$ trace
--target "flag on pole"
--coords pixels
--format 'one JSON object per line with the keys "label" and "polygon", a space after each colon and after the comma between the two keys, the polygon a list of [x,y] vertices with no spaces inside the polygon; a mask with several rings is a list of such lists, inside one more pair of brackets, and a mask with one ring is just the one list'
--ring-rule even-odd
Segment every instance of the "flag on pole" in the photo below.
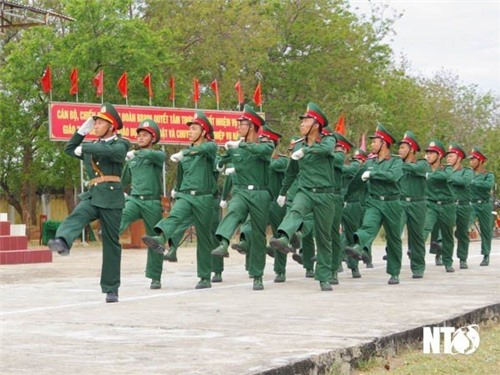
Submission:
{"label": "flag on pole", "polygon": [[48,65],[45,70],[41,79],[41,83],[42,89],[45,93],[48,93],[52,91],[52,77],[50,65]]}
{"label": "flag on pole", "polygon": [[198,79],[194,78],[193,81],[193,100],[195,103],[196,106],[197,104],[200,96],[199,83]]}
{"label": "flag on pole", "polygon": [[117,83],[117,87],[119,90],[122,96],[122,97],[127,98],[128,96],[128,87],[127,72],[124,72],[120,77]]}
{"label": "flag on pole", "polygon": [[101,69],[94,78],[92,82],[95,87],[96,87],[96,95],[102,97],[103,93],[103,83],[104,77],[103,70]]}
{"label": "flag on pole", "polygon": [[169,99],[173,102],[175,102],[175,79],[173,75],[171,75],[169,83],[170,89],[170,94]]}
{"label": "flag on pole", "polygon": [[153,96],[152,84],[151,79],[151,73],[149,73],[144,77],[143,81],[143,85],[147,88],[148,92],[149,99],[150,98],[154,97]]}
{"label": "flag on pole", "polygon": [[216,98],[217,107],[219,107],[219,94],[218,83],[216,79],[214,79],[210,85],[211,89],[214,91]]}
{"label": "flag on pole", "polygon": [[254,102],[260,107],[262,106],[262,94],[261,83],[260,80],[254,92],[253,97]]}
{"label": "flag on pole", "polygon": [[361,140],[361,144],[360,149],[366,152],[366,134],[364,133],[363,132]]}
{"label": "flag on pole", "polygon": [[345,136],[345,116],[341,114],[336,125],[335,133],[336,132]]}
{"label": "flag on pole", "polygon": [[78,70],[77,68],[73,68],[70,75],[70,95],[73,95],[78,94]]}
{"label": "flag on pole", "polygon": [[238,94],[238,103],[240,106],[241,108],[241,105],[244,101],[243,92],[241,86],[240,80],[238,80],[235,85],[234,87],[236,90]]}

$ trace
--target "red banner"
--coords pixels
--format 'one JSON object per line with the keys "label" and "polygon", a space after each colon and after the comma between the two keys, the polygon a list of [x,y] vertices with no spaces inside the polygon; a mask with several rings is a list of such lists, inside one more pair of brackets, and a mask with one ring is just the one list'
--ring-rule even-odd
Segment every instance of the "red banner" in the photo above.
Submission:
{"label": "red banner", "polygon": [[[188,137],[188,127],[186,123],[193,118],[196,109],[190,109],[159,107],[151,107],[116,105],[115,107],[121,116],[124,126],[119,132],[126,138],[133,142],[136,142],[136,129],[139,123],[145,119],[152,119],[160,126],[161,136],[160,144],[190,144]],[[87,118],[98,113],[100,108],[99,104],[61,102],[50,102],[49,107],[49,135],[51,140],[67,141]],[[220,145],[230,140],[238,140],[236,119],[241,116],[241,112],[229,111],[204,110],[214,129],[215,141]],[[94,139],[90,134],[87,139]]]}

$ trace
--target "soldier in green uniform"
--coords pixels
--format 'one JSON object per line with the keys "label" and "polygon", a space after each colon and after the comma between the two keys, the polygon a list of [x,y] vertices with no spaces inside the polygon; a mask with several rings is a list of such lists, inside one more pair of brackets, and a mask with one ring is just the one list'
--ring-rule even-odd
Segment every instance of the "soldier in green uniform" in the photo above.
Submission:
{"label": "soldier in green uniform", "polygon": [[[160,131],[158,125],[152,119],[146,119],[139,124],[137,130],[137,142],[140,149],[127,152],[127,162],[122,174],[122,183],[126,191],[129,190],[129,194],[125,199],[125,207],[123,211],[120,226],[120,234],[135,221],[141,219],[143,220],[146,232],[150,236],[154,235],[154,227],[162,218],[163,211],[161,200],[163,181],[163,167],[166,155],[163,151],[152,149],[153,145],[160,141]],[[161,277],[163,269],[163,256],[148,248],[145,276],[151,280],[150,289],[161,289]]]}
{"label": "soldier in green uniform", "polygon": [[273,238],[270,242],[271,246],[276,250],[286,254],[292,250],[289,243],[293,235],[301,228],[308,213],[312,212],[314,220],[314,232],[317,248],[317,261],[315,273],[315,278],[320,284],[321,291],[331,291],[332,287],[329,283],[331,276],[332,251],[331,246],[331,232],[334,214],[334,152],[335,138],[330,136],[322,136],[321,132],[323,128],[328,126],[328,118],[315,103],[309,103],[305,114],[301,116],[300,134],[303,138],[295,143],[291,159],[286,171],[281,192],[277,199],[278,204],[282,206],[286,203],[286,194],[295,179],[298,179],[298,191],[294,198],[292,207],[286,215],[278,229],[280,238]]}
{"label": "soldier in green uniform", "polygon": [[334,211],[334,215],[332,227],[332,263],[331,267],[332,275],[330,281],[329,279],[330,284],[335,285],[339,283],[338,278],[338,271],[341,265],[343,250],[340,233],[340,226],[343,214],[343,205],[344,207],[343,196],[341,191],[343,184],[343,171],[346,155],[354,145],[341,134],[336,131],[333,135],[336,139],[334,158]]}
{"label": "soldier in green uniform", "polygon": [[400,181],[402,213],[401,226],[402,233],[406,224],[408,235],[408,249],[410,260],[410,267],[412,271],[412,277],[416,279],[422,278],[425,270],[425,249],[424,226],[426,214],[426,204],[425,200],[426,192],[426,174],[431,170],[428,162],[424,159],[417,159],[417,153],[421,150],[415,136],[411,131],[407,131],[404,135],[403,139],[399,142],[399,148],[398,153],[403,161],[403,175]]}
{"label": "soldier in green uniform", "polygon": [[229,257],[227,249],[230,241],[238,225],[250,215],[251,227],[251,236],[249,266],[249,273],[253,280],[253,290],[260,290],[264,288],[262,278],[265,266],[266,250],[266,236],[265,232],[268,220],[270,199],[270,194],[268,190],[269,165],[274,147],[271,142],[257,144],[259,128],[265,125],[264,119],[255,112],[249,105],[245,105],[242,115],[238,119],[238,132],[241,140],[226,142],[227,155],[221,157],[220,165],[233,163],[238,180],[238,185],[233,188],[233,196],[228,206],[228,210],[226,215],[219,224],[216,234],[221,244],[211,252],[214,256]]}
{"label": "soldier in green uniform", "polygon": [[[368,198],[361,228],[354,233],[355,244],[347,247],[345,252],[349,255],[368,262],[370,258],[367,248],[376,237],[382,224],[385,230],[387,241],[387,261],[386,272],[390,275],[389,284],[399,284],[399,276],[401,268],[402,254],[402,245],[400,229],[401,211],[399,181],[403,175],[401,158],[391,156],[390,146],[396,142],[394,138],[385,128],[382,124],[378,124],[375,133],[371,137],[371,152],[378,156],[367,161],[359,173],[363,171],[360,177],[362,181],[367,181]],[[350,184],[359,183],[358,174]]]}
{"label": "soldier in green uniform", "polygon": [[[345,254],[344,250],[347,245],[354,243],[354,234],[362,224],[364,212],[363,206],[365,198],[365,189],[359,189],[348,193],[348,186],[364,163],[368,157],[365,151],[357,149],[354,154],[349,163],[344,164],[342,178],[342,194],[344,199],[345,205],[342,216],[342,226],[343,230],[342,235],[342,253],[341,258]],[[347,267],[351,270],[352,278],[362,278],[359,271],[358,258],[347,257]]]}
{"label": "soldier in green uniform", "polygon": [[457,239],[457,256],[459,259],[459,265],[460,269],[468,269],[467,261],[470,241],[469,236],[469,230],[470,218],[472,213],[471,198],[471,184],[474,173],[471,168],[463,168],[461,162],[466,156],[465,152],[461,146],[452,142],[449,146],[447,156],[447,164],[451,166],[453,170],[451,178],[451,183],[456,199],[456,221],[455,236]]}
{"label": "soldier in green uniform", "polygon": [[[61,255],[69,255],[71,246],[86,225],[98,218],[101,223],[103,248],[103,254],[100,285],[103,293],[106,293],[106,302],[118,302],[118,291],[120,284],[121,246],[119,240],[119,227],[123,208],[125,204],[124,194],[120,178],[127,153],[131,143],[115,133],[123,127],[123,123],[116,109],[109,103],[103,103],[99,113],[86,121],[74,134],[65,147],[65,153],[76,158],[83,160],[87,175],[92,177],[88,184],[88,190],[79,196],[80,202],[70,215],[59,226],[54,239],[47,244],[51,250],[56,251]],[[95,142],[86,142],[82,143],[84,139],[92,130],[99,139]]]}
{"label": "soldier in green uniform", "polygon": [[471,184],[472,203],[473,211],[472,219],[478,218],[481,238],[481,252],[483,259],[480,266],[489,266],[489,256],[491,251],[491,247],[493,230],[493,216],[491,213],[493,210],[493,202],[491,198],[491,190],[493,189],[495,182],[494,174],[486,170],[484,166],[487,158],[479,147],[474,147],[470,155],[470,165],[474,171],[474,175]]}
{"label": "soldier in green uniform", "polygon": [[212,231],[212,221],[214,217],[213,213],[216,208],[214,198],[217,190],[217,186],[213,171],[214,162],[217,151],[217,146],[213,141],[213,127],[203,111],[197,110],[193,119],[187,123],[189,127],[188,136],[191,142],[191,146],[171,156],[170,160],[178,164],[177,181],[175,189],[176,193],[176,202],[167,218],[162,220],[155,225],[156,236],[143,236],[144,243],[160,254],[165,253],[165,245],[189,217],[195,226],[197,238],[197,274],[200,279],[195,289],[211,288],[211,262],[210,249],[217,243]]}
{"label": "soldier in green uniform", "polygon": [[[446,154],[446,150],[444,144],[438,140],[432,140],[426,148],[426,159],[431,167],[432,171],[427,174],[427,210],[424,228],[424,239],[426,239],[437,223],[442,237],[442,261],[445,267],[446,272],[454,272],[452,255],[454,246],[453,229],[456,219],[456,199],[451,184],[452,170],[451,166],[441,166],[441,160]],[[440,260],[441,254],[436,254],[436,259]]]}

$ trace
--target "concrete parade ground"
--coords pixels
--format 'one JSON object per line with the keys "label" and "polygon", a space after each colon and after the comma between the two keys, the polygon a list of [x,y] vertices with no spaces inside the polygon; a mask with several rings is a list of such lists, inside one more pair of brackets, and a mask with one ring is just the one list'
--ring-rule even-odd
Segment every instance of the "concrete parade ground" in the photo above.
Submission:
{"label": "concrete parade ground", "polygon": [[178,249],[179,263],[165,263],[161,290],[151,290],[144,274],[146,250],[123,250],[120,303],[104,303],[105,295],[100,293],[99,279],[101,263],[100,243],[76,246],[68,258],[55,254],[51,263],[0,266],[1,288],[1,344],[0,371],[1,375],[20,374],[191,374],[328,374],[333,364],[341,373],[349,373],[354,363],[368,355],[394,350],[400,345],[422,338],[422,327],[436,324],[459,327],[500,317],[500,238],[493,241],[489,267],[481,267],[480,241],[471,241],[468,270],[460,270],[455,258],[455,273],[446,273],[443,267],[435,267],[433,255],[427,254],[427,269],[423,279],[412,279],[408,259],[404,254],[400,285],[388,285],[382,243],[373,246],[374,269],[367,269],[361,264],[362,279],[353,279],[348,269],[339,275],[340,283],[330,292],[321,292],[317,281],[304,277],[304,268],[289,258],[286,283],[274,283],[273,258],[267,258],[263,291],[252,291],[252,281],[244,270],[244,257],[232,249],[226,260],[222,283],[213,284],[211,289],[195,290],[196,278],[195,248],[191,245]]}

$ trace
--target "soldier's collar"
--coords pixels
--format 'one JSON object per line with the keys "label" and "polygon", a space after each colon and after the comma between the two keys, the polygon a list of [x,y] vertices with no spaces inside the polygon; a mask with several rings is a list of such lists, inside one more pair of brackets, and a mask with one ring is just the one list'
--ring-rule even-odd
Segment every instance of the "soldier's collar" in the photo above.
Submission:
{"label": "soldier's collar", "polygon": [[107,143],[112,141],[118,137],[116,136],[118,135],[114,134],[113,135],[109,137],[104,139],[102,138],[99,139],[99,142],[105,142]]}

